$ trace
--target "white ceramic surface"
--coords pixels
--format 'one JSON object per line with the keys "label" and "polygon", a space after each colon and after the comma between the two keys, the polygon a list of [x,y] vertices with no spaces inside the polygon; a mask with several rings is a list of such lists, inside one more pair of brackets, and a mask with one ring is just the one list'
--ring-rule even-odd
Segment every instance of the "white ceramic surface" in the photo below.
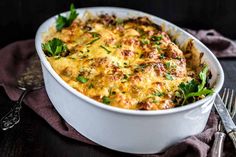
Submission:
{"label": "white ceramic surface", "polygon": [[202,52],[204,52],[203,60],[208,64],[213,76],[210,82],[216,82],[215,87],[214,85],[215,94],[196,102],[182,107],[159,111],[138,111],[122,109],[103,104],[92,99],[76,91],[61,79],[52,68],[46,59],[41,47],[42,39],[42,33],[48,31],[48,28],[55,23],[56,16],[49,19],[41,25],[37,32],[35,42],[37,51],[41,61],[45,83],[47,93],[53,105],[63,118],[80,133],[89,139],[99,144],[108,148],[124,152],[145,154],[148,153],[155,153],[163,151],[170,146],[189,136],[200,133],[204,129],[212,107],[214,98],[216,93],[218,93],[223,84],[224,76],[222,68],[216,58],[211,51],[195,38],[178,27],[166,21],[154,16],[138,11],[123,8],[105,7],[95,7],[91,8],[85,8],[77,9],[81,18],[86,10],[92,13],[97,14],[105,13],[114,14],[121,17],[147,16],[154,22],[161,25],[165,24],[165,29],[173,34],[178,33],[180,35],[177,40],[180,44],[191,38],[194,39],[196,47]]}

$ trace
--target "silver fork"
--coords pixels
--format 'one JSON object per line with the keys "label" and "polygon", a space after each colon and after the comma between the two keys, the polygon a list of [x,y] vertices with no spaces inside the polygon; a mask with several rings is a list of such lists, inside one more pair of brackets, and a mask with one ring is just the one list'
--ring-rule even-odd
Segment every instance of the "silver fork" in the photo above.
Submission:
{"label": "silver fork", "polygon": [[[215,138],[212,149],[211,150],[210,156],[213,157],[222,157],[223,147],[226,134],[225,133],[222,122],[220,120],[218,126],[218,130],[215,134]],[[234,91],[233,89],[225,88],[222,97],[222,99],[224,103],[225,104],[228,111],[232,118],[235,116],[236,110],[236,97],[234,95]]]}

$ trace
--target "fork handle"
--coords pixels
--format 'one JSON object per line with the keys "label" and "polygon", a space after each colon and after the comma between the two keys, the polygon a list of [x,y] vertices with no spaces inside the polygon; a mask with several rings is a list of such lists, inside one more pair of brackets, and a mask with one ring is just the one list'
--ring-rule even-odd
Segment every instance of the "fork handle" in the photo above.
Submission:
{"label": "fork handle", "polygon": [[210,153],[210,157],[222,157],[223,147],[226,134],[223,132],[216,132],[214,135],[215,137],[213,145]]}
{"label": "fork handle", "polygon": [[18,123],[19,123],[20,119],[20,116],[21,104],[25,96],[26,96],[28,92],[26,89],[21,95],[19,99],[14,103],[12,109],[3,117],[2,118],[0,121],[0,125],[2,130],[7,130],[11,128]]}
{"label": "fork handle", "polygon": [[234,145],[235,151],[236,149],[236,129],[234,129],[234,130],[228,133],[228,134]]}

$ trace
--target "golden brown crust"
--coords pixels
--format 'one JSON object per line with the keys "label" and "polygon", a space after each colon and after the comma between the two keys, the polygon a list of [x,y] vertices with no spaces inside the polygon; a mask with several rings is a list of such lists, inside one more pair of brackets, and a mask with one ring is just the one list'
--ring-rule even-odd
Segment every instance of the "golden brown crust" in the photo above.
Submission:
{"label": "golden brown crust", "polygon": [[[160,110],[175,107],[172,98],[180,83],[193,79],[187,75],[194,72],[186,68],[186,60],[182,51],[170,39],[166,32],[162,31],[161,27],[153,23],[146,17],[141,17],[119,21],[114,15],[110,16],[106,14],[83,22],[79,20],[74,21],[72,25],[59,32],[52,28],[50,32],[44,38],[45,42],[54,38],[59,38],[66,44],[70,52],[69,56],[58,58],[48,56],[48,60],[56,72],[70,85],[82,93],[98,101],[117,107],[129,109],[152,110]],[[78,80],[78,76],[82,77],[87,80],[83,82]]]}

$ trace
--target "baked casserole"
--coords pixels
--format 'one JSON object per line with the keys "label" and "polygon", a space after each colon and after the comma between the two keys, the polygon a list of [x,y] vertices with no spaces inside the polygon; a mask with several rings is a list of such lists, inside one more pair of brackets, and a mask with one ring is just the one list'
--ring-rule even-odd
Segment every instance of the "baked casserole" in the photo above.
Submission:
{"label": "baked casserole", "polygon": [[[138,17],[123,19],[118,18],[114,15],[102,14],[98,16],[93,16],[85,20],[78,17],[72,5],[69,17],[58,16],[56,25],[51,27],[48,32],[44,33],[42,47],[52,67],[63,80],[78,91],[89,97],[105,104],[125,109],[142,110],[160,110],[167,109],[187,104],[198,100],[214,92],[208,87],[207,78],[209,73],[207,66],[200,63],[200,55],[194,58],[192,51],[193,47],[191,40],[187,45],[185,49],[181,49],[161,26],[155,24],[147,17]],[[197,63],[193,63],[194,59]]]}

